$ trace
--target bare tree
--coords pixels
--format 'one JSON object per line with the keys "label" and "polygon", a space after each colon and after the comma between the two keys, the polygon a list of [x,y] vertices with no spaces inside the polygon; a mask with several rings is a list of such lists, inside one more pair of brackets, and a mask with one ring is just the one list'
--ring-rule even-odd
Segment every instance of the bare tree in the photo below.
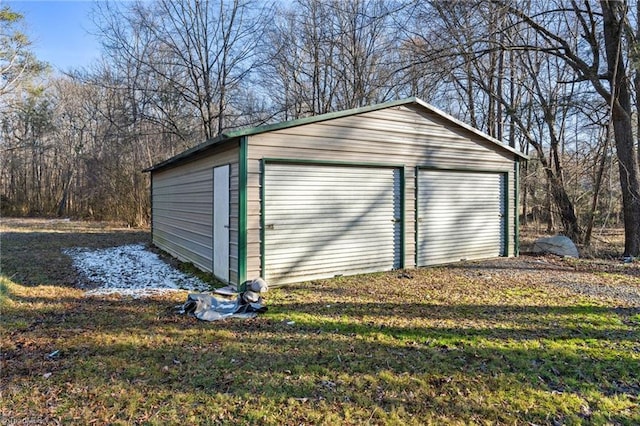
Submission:
{"label": "bare tree", "polygon": [[258,52],[265,26],[269,19],[272,8],[257,2],[243,0],[223,1],[206,0],[180,1],[161,0],[154,3],[136,2],[131,5],[105,4],[98,13],[105,46],[116,63],[123,62],[133,65],[144,77],[144,84],[153,81],[162,82],[161,90],[180,96],[198,117],[203,138],[212,138],[225,129],[237,125],[231,120],[235,94],[258,64]]}
{"label": "bare tree", "polygon": [[[560,61],[551,61],[539,53],[506,48],[536,35],[525,31],[511,20],[504,6],[481,2],[434,2],[422,5],[414,12],[415,28],[410,34],[410,39],[421,41],[413,44],[415,55],[419,57],[425,71],[448,83],[438,102],[443,102],[446,108],[459,107],[451,113],[464,117],[473,125],[495,137],[508,140],[511,146],[515,146],[517,137],[533,147],[544,171],[550,200],[561,220],[563,232],[576,241],[580,241],[580,230],[573,203],[566,190],[561,153],[567,119],[570,114],[575,114],[571,100],[571,86],[561,82],[574,76],[572,70]],[[427,18],[433,23],[429,28],[421,25]],[[452,103],[451,92],[460,103]],[[548,213],[547,217],[550,221],[554,215]]]}
{"label": "bare tree", "polygon": [[336,105],[338,109],[356,108],[389,100],[395,85],[394,76],[399,59],[396,53],[399,45],[398,33],[393,26],[392,16],[401,10],[401,6],[387,0],[356,0],[345,2],[337,0],[329,3],[329,10],[334,18],[337,36],[333,41],[336,45],[334,64],[338,86]]}
{"label": "bare tree", "polygon": [[[637,44],[634,31],[629,26],[629,9],[626,1],[612,1],[604,0],[600,2],[600,11],[594,11],[592,3],[586,0],[582,3],[572,0],[569,8],[560,5],[552,10],[547,3],[543,10],[532,8],[526,9],[519,4],[507,3],[500,1],[494,1],[503,7],[507,7],[510,14],[537,34],[536,43],[527,42],[513,48],[541,51],[562,60],[576,72],[576,81],[588,81],[609,107],[618,159],[625,230],[625,256],[640,256],[640,168],[633,135],[634,121],[631,84],[633,71],[629,55]],[[573,45],[553,28],[540,21],[545,16],[551,16],[560,27],[567,24],[577,22],[582,43]]]}
{"label": "bare tree", "polygon": [[397,53],[400,45],[399,33],[395,30],[393,17],[402,6],[385,0],[326,1],[318,0],[297,0],[293,7],[280,9],[278,13],[281,17],[269,33],[269,48],[266,52],[266,60],[270,68],[262,75],[266,85],[272,89],[274,103],[285,119],[302,117],[338,110],[358,107],[388,100],[396,94],[395,72],[399,61]]}
{"label": "bare tree", "polygon": [[266,54],[265,62],[269,64],[271,71],[266,77],[273,93],[283,93],[280,96],[276,95],[277,108],[284,114],[284,120],[329,112],[334,109],[334,100],[337,90],[337,80],[333,66],[336,46],[333,41],[337,36],[332,24],[332,17],[326,3],[319,0],[296,0],[295,8],[281,9],[279,13],[282,17],[269,32],[269,50]]}

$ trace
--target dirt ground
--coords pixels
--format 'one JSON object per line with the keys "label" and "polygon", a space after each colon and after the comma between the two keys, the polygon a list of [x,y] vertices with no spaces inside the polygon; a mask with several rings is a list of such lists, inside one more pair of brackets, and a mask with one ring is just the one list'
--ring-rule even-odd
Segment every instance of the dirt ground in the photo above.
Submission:
{"label": "dirt ground", "polygon": [[132,229],[109,223],[72,221],[63,219],[2,218],[0,222],[0,270],[11,279],[24,285],[56,284],[66,286],[91,285],[73,269],[71,257],[62,254],[64,249],[77,248],[104,248],[136,243],[150,244],[150,234],[148,230]]}

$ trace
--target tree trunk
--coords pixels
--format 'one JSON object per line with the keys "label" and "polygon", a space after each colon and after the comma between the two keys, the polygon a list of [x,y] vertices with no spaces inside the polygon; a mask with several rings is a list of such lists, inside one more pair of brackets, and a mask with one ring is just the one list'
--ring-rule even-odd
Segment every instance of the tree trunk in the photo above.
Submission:
{"label": "tree trunk", "polygon": [[64,180],[63,185],[63,192],[62,197],[59,203],[58,202],[57,215],[58,217],[62,217],[65,213],[67,209],[69,194],[74,173],[75,172],[71,169],[67,171],[65,182]]}
{"label": "tree trunk", "polygon": [[615,1],[603,0],[602,2],[604,35],[608,69],[608,77],[612,89],[611,116],[614,131],[618,161],[623,202],[623,213],[625,232],[625,248],[623,256],[640,256],[640,172],[633,134],[631,95],[629,83],[627,78],[622,50],[622,20],[617,17],[617,11],[625,5]]}
{"label": "tree trunk", "polygon": [[590,245],[595,217],[595,213],[598,204],[600,191],[602,184],[602,180],[606,166],[607,154],[610,137],[609,127],[605,128],[605,134],[602,152],[599,160],[599,165],[596,174],[593,193],[591,208],[588,214],[587,226],[584,237],[584,245],[589,248]]}

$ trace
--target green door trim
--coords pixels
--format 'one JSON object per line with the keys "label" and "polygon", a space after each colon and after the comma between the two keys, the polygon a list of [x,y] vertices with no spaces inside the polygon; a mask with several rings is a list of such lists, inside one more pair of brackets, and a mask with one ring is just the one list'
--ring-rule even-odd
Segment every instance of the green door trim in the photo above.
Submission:
{"label": "green door trim", "polygon": [[248,171],[248,141],[246,136],[239,139],[239,182],[238,205],[238,278],[237,288],[239,288],[245,283],[247,274],[247,235],[248,231],[247,226],[247,193]]}

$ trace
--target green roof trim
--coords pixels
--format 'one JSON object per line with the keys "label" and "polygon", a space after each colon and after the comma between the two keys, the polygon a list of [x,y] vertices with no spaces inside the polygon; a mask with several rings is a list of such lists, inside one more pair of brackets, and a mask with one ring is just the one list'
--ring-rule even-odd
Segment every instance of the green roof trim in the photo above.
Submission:
{"label": "green roof trim", "polygon": [[280,130],[341,118],[404,105],[416,105],[462,128],[475,134],[520,158],[527,160],[527,156],[521,152],[504,144],[498,140],[461,121],[416,97],[412,97],[363,107],[328,113],[294,120],[225,132],[165,161],[143,170],[145,172],[151,172],[166,167],[218,145],[241,138],[268,132]]}

